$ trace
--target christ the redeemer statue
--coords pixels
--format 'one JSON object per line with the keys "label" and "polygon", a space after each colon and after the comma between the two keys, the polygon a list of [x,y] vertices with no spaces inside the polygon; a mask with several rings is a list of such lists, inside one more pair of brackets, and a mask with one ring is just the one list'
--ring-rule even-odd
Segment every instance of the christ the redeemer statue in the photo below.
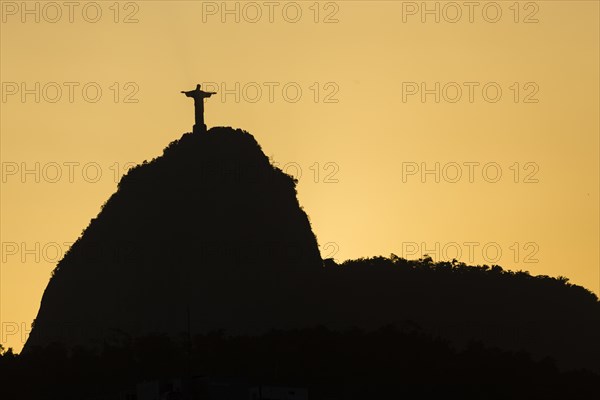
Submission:
{"label": "christ the redeemer statue", "polygon": [[217,92],[205,92],[201,90],[201,85],[197,83],[196,89],[191,91],[180,91],[188,97],[194,98],[195,116],[195,124],[193,128],[193,133],[206,132],[206,126],[204,123],[204,99],[210,97]]}

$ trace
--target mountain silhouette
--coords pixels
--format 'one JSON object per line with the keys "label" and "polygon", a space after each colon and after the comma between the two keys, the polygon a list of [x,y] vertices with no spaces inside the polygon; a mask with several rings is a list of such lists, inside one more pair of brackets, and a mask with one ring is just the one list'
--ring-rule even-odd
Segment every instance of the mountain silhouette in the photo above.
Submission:
{"label": "mountain silhouette", "polygon": [[298,203],[294,179],[271,164],[252,135],[244,131],[220,126],[201,133],[187,133],[164,149],[162,156],[131,169],[122,179],[116,191],[57,266],[46,289],[23,354],[58,343],[63,346],[99,348],[122,345],[149,335],[167,335],[175,341],[219,331],[235,336],[259,336],[277,330],[311,329],[319,325],[338,332],[355,328],[373,332],[389,325],[401,331],[413,330],[448,341],[456,348],[468,349],[473,340],[510,352],[525,351],[539,361],[549,356],[561,368],[599,371],[600,347],[600,304],[594,293],[559,278],[503,270],[500,266],[469,266],[456,261],[434,263],[430,257],[409,261],[394,255],[346,261],[338,265],[333,259],[322,260],[308,217]]}
{"label": "mountain silhouette", "polygon": [[253,136],[246,132],[222,127],[200,134],[188,133],[165,148],[162,156],[131,169],[121,180],[116,191],[57,266],[43,296],[40,309],[24,351],[35,345],[43,346],[55,341],[72,345],[98,346],[105,342],[154,333],[166,333],[176,336],[220,328],[230,332],[251,333],[273,328],[295,327],[307,314],[310,304],[308,276],[323,268],[320,253],[307,216],[296,200],[295,180],[272,166]]}

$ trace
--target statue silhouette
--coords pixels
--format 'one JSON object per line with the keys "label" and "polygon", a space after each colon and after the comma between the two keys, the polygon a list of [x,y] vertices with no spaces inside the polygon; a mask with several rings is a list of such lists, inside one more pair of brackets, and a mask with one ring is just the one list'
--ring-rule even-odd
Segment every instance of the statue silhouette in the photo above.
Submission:
{"label": "statue silhouette", "polygon": [[194,133],[206,132],[206,126],[204,123],[204,99],[210,97],[217,92],[205,92],[201,90],[201,85],[197,83],[196,89],[189,91],[180,91],[188,97],[194,98],[195,116],[195,124],[193,128]]}

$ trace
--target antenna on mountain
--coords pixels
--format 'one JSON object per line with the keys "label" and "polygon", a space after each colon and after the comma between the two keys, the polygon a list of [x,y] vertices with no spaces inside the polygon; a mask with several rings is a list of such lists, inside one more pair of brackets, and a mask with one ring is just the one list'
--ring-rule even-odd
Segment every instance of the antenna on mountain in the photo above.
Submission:
{"label": "antenna on mountain", "polygon": [[193,133],[201,133],[206,132],[207,128],[204,122],[204,99],[210,97],[217,92],[205,92],[201,90],[201,85],[197,83],[196,89],[189,91],[180,91],[185,95],[194,99],[195,115],[195,124],[193,127]]}

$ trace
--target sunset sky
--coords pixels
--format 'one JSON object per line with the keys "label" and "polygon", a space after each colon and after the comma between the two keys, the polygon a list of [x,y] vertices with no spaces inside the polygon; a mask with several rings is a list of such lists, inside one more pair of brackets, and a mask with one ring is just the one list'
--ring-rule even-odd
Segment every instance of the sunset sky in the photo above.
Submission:
{"label": "sunset sky", "polygon": [[249,131],[275,163],[299,179],[298,196],[320,244],[322,257],[337,260],[391,254],[415,259],[427,253],[437,260],[458,259],[469,264],[498,264],[510,270],[526,270],[535,275],[566,276],[572,282],[600,294],[599,221],[599,5],[598,1],[475,2],[470,7],[461,2],[346,1],[248,2],[157,1],[113,2],[1,2],[0,54],[1,108],[0,123],[1,193],[0,344],[20,352],[55,264],[115,190],[119,179],[129,166],[161,155],[164,147],[193,128],[193,102],[179,92],[200,84],[219,93],[205,102],[205,118],[208,126],[231,126]]}

